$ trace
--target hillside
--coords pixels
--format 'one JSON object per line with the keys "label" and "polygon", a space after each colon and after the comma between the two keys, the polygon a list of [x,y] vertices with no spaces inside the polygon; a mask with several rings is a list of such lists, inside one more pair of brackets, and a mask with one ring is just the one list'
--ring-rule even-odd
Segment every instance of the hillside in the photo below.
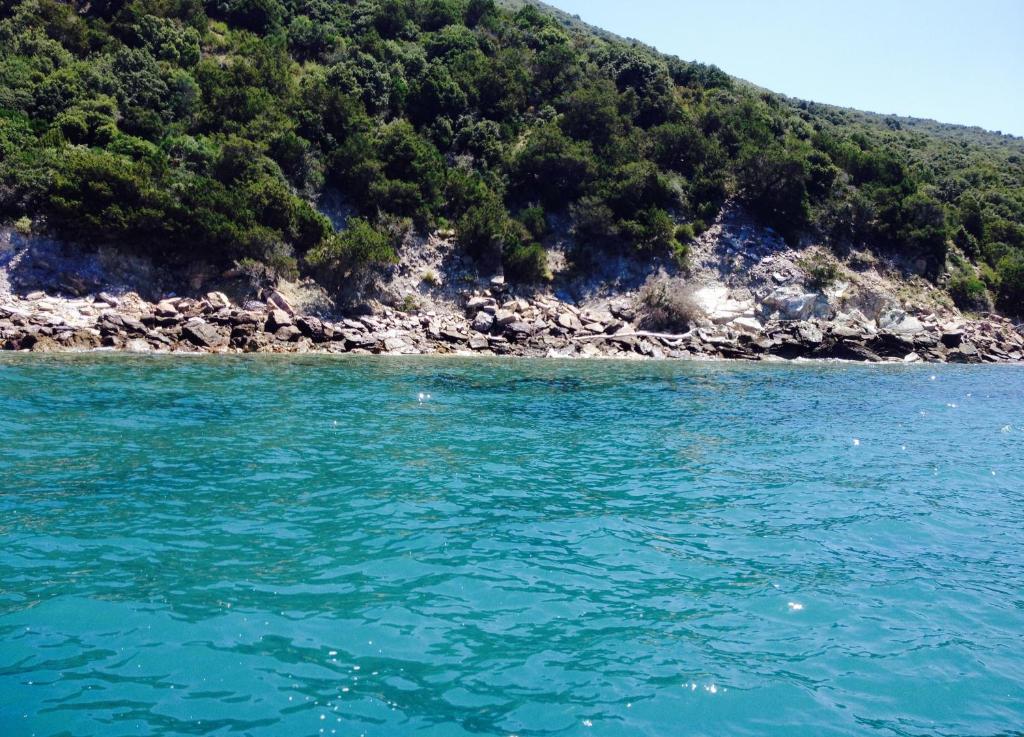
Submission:
{"label": "hillside", "polygon": [[541,283],[548,278],[551,245],[568,243],[569,266],[582,275],[611,258],[674,259],[685,266],[691,246],[731,202],[794,245],[823,244],[838,254],[868,250],[940,285],[965,309],[1024,314],[1024,140],[968,128],[881,116],[784,98],[730,77],[715,67],[679,60],[531,4],[512,9],[488,0],[233,1],[203,4],[197,0],[111,0],[69,4],[46,0],[0,1],[0,217],[28,229],[143,256],[172,268],[202,262],[221,269],[235,265],[264,279],[309,275],[340,291],[360,273],[394,261],[410,234],[453,230],[459,249],[485,274],[500,268],[511,281]]}

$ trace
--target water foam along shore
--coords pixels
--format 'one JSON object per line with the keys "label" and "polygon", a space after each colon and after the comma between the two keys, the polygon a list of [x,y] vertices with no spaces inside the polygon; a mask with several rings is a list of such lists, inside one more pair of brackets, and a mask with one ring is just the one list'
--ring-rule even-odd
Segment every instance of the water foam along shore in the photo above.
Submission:
{"label": "water foam along shore", "polygon": [[767,322],[757,331],[739,331],[727,325],[695,328],[681,335],[641,330],[634,306],[627,300],[610,303],[607,311],[586,310],[548,296],[527,298],[513,296],[503,284],[463,293],[462,313],[430,310],[412,314],[381,306],[372,313],[332,320],[297,313],[279,292],[271,293],[267,301],[233,304],[225,294],[213,291],[200,298],[173,297],[151,304],[132,292],[116,296],[105,293],[74,298],[35,292],[22,296],[7,293],[0,301],[0,346],[5,349],[50,352],[111,349],[135,352],[461,354],[595,358],[599,357],[664,359],[703,358],[762,360],[808,358],[882,362],[1021,362],[1024,358],[1024,338],[1009,320],[998,317],[942,324],[928,316],[890,315],[884,323],[817,319]]}

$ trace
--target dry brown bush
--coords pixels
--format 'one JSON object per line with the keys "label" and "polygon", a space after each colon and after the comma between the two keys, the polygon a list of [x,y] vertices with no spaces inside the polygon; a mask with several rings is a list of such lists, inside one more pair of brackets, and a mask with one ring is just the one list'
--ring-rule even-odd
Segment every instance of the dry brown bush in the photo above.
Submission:
{"label": "dry brown bush", "polygon": [[648,329],[676,332],[684,332],[695,326],[704,315],[696,298],[694,285],[681,280],[664,277],[657,277],[648,280],[641,289],[639,296],[642,324]]}

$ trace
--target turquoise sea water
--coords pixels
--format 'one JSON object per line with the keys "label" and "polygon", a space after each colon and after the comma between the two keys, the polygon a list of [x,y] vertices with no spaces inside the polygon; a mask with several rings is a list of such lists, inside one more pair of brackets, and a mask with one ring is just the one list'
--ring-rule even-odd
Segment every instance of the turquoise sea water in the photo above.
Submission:
{"label": "turquoise sea water", "polygon": [[963,735],[1021,735],[1024,713],[1024,372],[1010,367],[912,367],[329,358],[93,357],[9,356],[0,360],[0,735],[437,735]]}

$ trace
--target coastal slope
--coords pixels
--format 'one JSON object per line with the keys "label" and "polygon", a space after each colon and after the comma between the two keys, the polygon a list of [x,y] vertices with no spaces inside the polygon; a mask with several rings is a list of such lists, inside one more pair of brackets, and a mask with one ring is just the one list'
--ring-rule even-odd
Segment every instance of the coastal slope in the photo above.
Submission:
{"label": "coastal slope", "polygon": [[[362,3],[236,0],[211,7],[183,2],[6,2],[0,7],[0,218],[7,221],[1,258],[9,275],[8,314],[32,325],[9,325],[8,347],[23,346],[16,329],[37,324],[26,298],[37,291],[64,301],[92,297],[101,291],[125,304],[226,294],[233,305],[259,304],[266,311],[268,294],[284,294],[296,312],[331,322],[389,315],[421,322],[425,337],[436,320],[470,321],[465,305],[497,287],[497,310],[516,298],[610,316],[609,304],[628,304],[635,331],[691,337],[699,354],[709,346],[771,342],[778,329],[816,321],[826,337],[835,325],[847,325],[871,346],[865,356],[944,358],[913,342],[880,351],[875,335],[897,326],[907,335],[995,323],[1011,331],[1024,309],[1024,140],[971,128],[854,111],[783,97],[728,75],[713,65],[684,61],[535,3],[497,3],[488,0],[368,0]],[[578,341],[575,326],[559,326],[544,352],[613,351],[602,337]],[[802,339],[800,351],[769,345],[723,353],[829,355],[836,351]],[[1015,354],[1013,338],[995,339],[1000,361]],[[496,326],[486,338],[509,338]]]}

